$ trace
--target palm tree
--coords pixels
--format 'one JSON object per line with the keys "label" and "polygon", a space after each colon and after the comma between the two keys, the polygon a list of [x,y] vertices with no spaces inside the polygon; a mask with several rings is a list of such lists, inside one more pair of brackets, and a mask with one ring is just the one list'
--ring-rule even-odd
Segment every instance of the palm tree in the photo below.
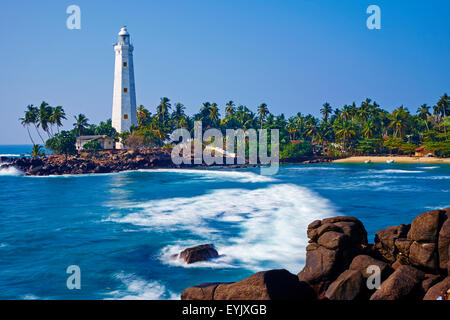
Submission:
{"label": "palm tree", "polygon": [[149,117],[150,119],[151,114],[150,113],[143,105],[140,105],[137,109],[137,117],[138,125],[139,127],[143,126],[146,122]]}
{"label": "palm tree", "polygon": [[267,104],[263,103],[258,107],[258,113],[260,124],[260,129],[264,128],[263,127],[263,123],[266,117],[269,113],[269,108],[268,110]]}
{"label": "palm tree", "polygon": [[63,119],[66,120],[66,115],[64,110],[62,106],[58,106],[54,108],[52,108],[52,113],[50,116],[50,122],[55,125],[57,126],[58,135],[60,132],[59,128],[62,126],[62,121]]}
{"label": "palm tree", "polygon": [[347,121],[343,121],[337,126],[336,135],[343,143],[343,147],[345,151],[346,149],[346,144],[348,140],[355,136],[356,136],[356,131],[355,131],[351,122]]}
{"label": "palm tree", "polygon": [[76,121],[73,125],[77,130],[79,135],[82,135],[85,129],[89,126],[88,121],[89,121],[84,114],[79,114],[78,116],[74,116],[74,117]]}
{"label": "palm tree", "polygon": [[33,146],[32,150],[31,155],[33,158],[36,157],[40,157],[45,155],[45,152],[42,146],[40,145],[33,144]]}
{"label": "palm tree", "polygon": [[323,116],[324,122],[328,122],[329,115],[333,112],[333,110],[331,106],[327,101],[325,104],[324,102],[322,109],[321,107],[320,112]]}
{"label": "palm tree", "polygon": [[22,125],[26,128],[30,139],[33,145],[35,144],[33,139],[29,130],[29,126],[32,124],[36,125],[37,119],[37,114],[33,105],[28,105],[27,108],[26,112],[25,110],[25,115],[24,117],[19,119],[20,120]]}
{"label": "palm tree", "polygon": [[165,125],[165,120],[166,116],[169,111],[171,107],[170,100],[166,97],[164,97],[160,99],[160,103],[157,108],[157,117],[162,120],[162,124]]}
{"label": "palm tree", "polygon": [[38,126],[40,126],[44,132],[46,132],[49,137],[51,137],[51,135],[49,131],[50,130],[51,120],[50,118],[53,112],[53,108],[47,103],[44,101],[40,104],[39,111],[39,117]]}
{"label": "palm tree", "polygon": [[429,116],[431,116],[431,115],[429,111],[430,107],[426,104],[422,104],[417,110],[416,112],[419,118],[423,120],[425,123],[427,130],[428,131],[429,131],[428,120]]}
{"label": "palm tree", "polygon": [[401,105],[399,108],[395,110],[390,114],[390,118],[391,122],[390,121],[389,127],[393,129],[394,131],[394,137],[396,137],[400,136],[401,139],[404,136],[406,128],[407,128],[408,122],[409,111]]}
{"label": "palm tree", "polygon": [[227,115],[227,117],[231,117],[230,118],[234,115],[235,111],[235,106],[234,102],[230,100],[230,101],[226,103],[226,108],[225,108]]}
{"label": "palm tree", "polygon": [[208,117],[212,126],[214,127],[217,126],[218,122],[219,122],[220,116],[218,105],[216,103],[212,103],[211,108],[210,106]]}

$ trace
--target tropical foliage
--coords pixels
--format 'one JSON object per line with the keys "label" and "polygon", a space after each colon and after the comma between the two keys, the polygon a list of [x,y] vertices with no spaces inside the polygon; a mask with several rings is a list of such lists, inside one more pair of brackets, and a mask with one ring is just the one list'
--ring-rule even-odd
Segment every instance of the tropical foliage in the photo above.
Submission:
{"label": "tropical foliage", "polygon": [[[413,115],[405,106],[399,106],[389,113],[373,100],[367,99],[358,106],[355,102],[335,109],[327,102],[319,109],[320,117],[298,113],[288,118],[283,114],[276,115],[270,112],[269,105],[262,103],[256,107],[256,112],[251,111],[247,106],[237,105],[232,101],[225,103],[223,117],[218,103],[206,102],[201,105],[198,112],[191,116],[187,115],[185,106],[180,103],[173,104],[168,97],[161,98],[153,113],[141,104],[137,109],[137,125],[132,127],[129,132],[123,132],[119,135],[112,127],[111,120],[101,123],[97,126],[89,123],[89,119],[83,114],[74,117],[73,130],[60,133],[61,121],[66,118],[64,110],[61,106],[53,108],[43,101],[39,107],[27,106],[24,117],[20,119],[21,123],[27,130],[30,139],[34,146],[31,128],[35,129],[46,148],[59,152],[65,153],[73,150],[55,147],[55,141],[81,135],[106,135],[122,141],[130,147],[162,147],[168,143],[168,136],[175,128],[185,128],[193,134],[194,122],[201,121],[203,130],[210,128],[218,128],[225,134],[225,129],[279,129],[280,137],[280,158],[290,159],[311,153],[335,156],[358,154],[380,154],[384,153],[411,154],[418,147],[422,145],[428,150],[433,151],[442,156],[450,156],[450,97],[445,93],[433,106],[421,104]],[[50,139],[46,144],[42,136],[46,136]]]}

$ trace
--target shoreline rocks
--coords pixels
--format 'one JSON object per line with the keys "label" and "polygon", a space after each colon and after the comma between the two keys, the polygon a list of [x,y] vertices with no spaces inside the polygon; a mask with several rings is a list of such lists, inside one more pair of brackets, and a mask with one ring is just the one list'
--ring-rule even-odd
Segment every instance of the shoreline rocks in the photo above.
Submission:
{"label": "shoreline rocks", "polygon": [[[307,233],[310,242],[306,249],[306,264],[296,277],[285,270],[272,270],[259,272],[243,280],[233,283],[217,283],[203,284],[185,289],[181,295],[181,300],[323,300],[406,300],[410,301],[425,300],[433,300],[446,296],[450,288],[450,247],[450,207],[442,210],[435,210],[423,213],[416,217],[411,224],[389,227],[376,233],[373,245],[367,242],[367,233],[361,221],[353,217],[343,216],[314,221],[308,226]],[[380,286],[373,288],[377,281],[371,282],[378,276]]]}
{"label": "shoreline rocks", "polygon": [[[193,168],[212,167],[205,164],[179,165],[173,164],[171,157],[171,149],[155,148],[153,149],[129,150],[116,150],[100,151],[96,153],[92,153],[82,152],[76,155],[66,157],[62,155],[51,155],[47,157],[32,158],[28,157],[12,158],[2,157],[0,163],[0,168],[5,168],[14,167],[22,172],[26,175],[35,176],[63,175],[72,174],[82,174],[111,173],[125,171],[145,169],[170,168]],[[302,159],[301,163],[309,163],[330,162],[331,159],[324,157],[320,158],[315,157],[307,159]],[[255,165],[244,164],[242,165],[235,164],[231,165],[215,166],[214,168],[220,167],[233,168],[241,168]]]}

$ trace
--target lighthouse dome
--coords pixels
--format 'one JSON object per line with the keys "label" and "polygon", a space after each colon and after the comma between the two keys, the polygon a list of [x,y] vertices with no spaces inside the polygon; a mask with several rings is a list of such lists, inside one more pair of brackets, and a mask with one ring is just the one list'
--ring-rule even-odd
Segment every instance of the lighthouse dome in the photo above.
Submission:
{"label": "lighthouse dome", "polygon": [[118,35],[121,36],[129,35],[129,34],[126,27],[122,27]]}

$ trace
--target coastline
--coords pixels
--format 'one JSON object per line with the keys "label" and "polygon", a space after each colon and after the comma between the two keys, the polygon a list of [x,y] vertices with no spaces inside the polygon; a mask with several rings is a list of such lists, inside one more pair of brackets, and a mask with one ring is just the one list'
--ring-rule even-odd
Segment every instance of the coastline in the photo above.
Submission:
{"label": "coastline", "polygon": [[374,163],[385,163],[389,160],[394,160],[394,163],[415,164],[413,163],[420,164],[450,164],[450,158],[425,157],[420,157],[398,156],[352,156],[350,157],[341,159],[333,160],[332,163],[364,163],[367,161]]}

